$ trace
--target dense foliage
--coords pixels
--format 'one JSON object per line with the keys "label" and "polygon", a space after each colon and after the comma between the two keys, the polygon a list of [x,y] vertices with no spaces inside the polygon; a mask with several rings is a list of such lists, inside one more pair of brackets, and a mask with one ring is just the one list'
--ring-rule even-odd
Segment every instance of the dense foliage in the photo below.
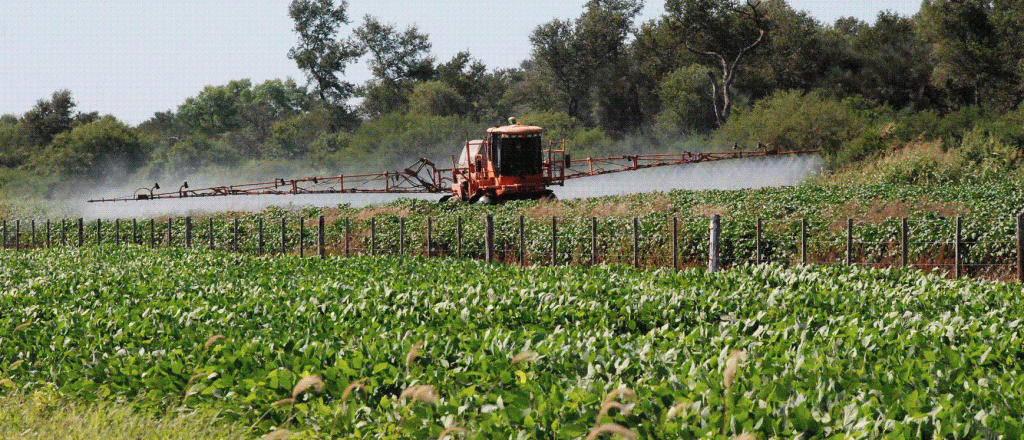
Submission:
{"label": "dense foliage", "polygon": [[[443,163],[464,139],[515,114],[523,122],[545,125],[552,139],[568,138],[575,154],[589,155],[721,148],[725,144],[751,148],[761,141],[785,147],[823,147],[836,167],[888,155],[889,151],[933,140],[946,158],[925,150],[925,159],[889,158],[912,170],[882,170],[882,180],[912,183],[932,180],[927,169],[952,164],[942,175],[960,173],[980,181],[998,180],[998,173],[971,171],[979,162],[964,138],[974,132],[973,141],[993,145],[1001,157],[998,163],[1017,179],[1024,132],[1020,129],[1022,15],[1014,2],[927,0],[913,18],[882,12],[872,25],[849,17],[824,24],[782,1],[670,0],[659,18],[638,24],[639,0],[594,0],[586,2],[578,18],[539,24],[529,38],[534,52],[516,69],[491,69],[465,51],[444,62],[432,56],[430,38],[414,25],[403,29],[371,15],[354,24],[345,4],[326,0],[293,0],[287,12],[294,22],[298,41],[288,54],[307,75],[306,86],[289,79],[255,84],[243,79],[209,86],[181,104],[134,127],[76,110],[70,90],[58,91],[23,114],[0,117],[0,189],[11,195],[27,190],[37,196],[58,197],[82,181],[182,179],[193,173],[253,163],[290,163],[295,171],[345,171],[400,167],[421,156]],[[346,67],[366,58],[374,77],[362,85],[346,80]],[[411,127],[429,127],[426,137],[391,138]]]}
{"label": "dense foliage", "polygon": [[583,438],[598,424],[615,422],[646,438],[728,438],[748,431],[766,438],[824,437],[863,438],[964,438],[1019,435],[1022,415],[1018,406],[1021,346],[1019,285],[950,281],[914,272],[833,268],[787,269],[769,265],[710,275],[701,271],[638,271],[622,267],[523,268],[452,259],[394,258],[316,259],[249,257],[220,252],[101,248],[0,254],[0,306],[0,387],[22,389],[49,383],[76,398],[117,397],[153,412],[215,407],[227,418],[251,423],[257,434],[277,428],[351,438],[425,438],[447,432],[465,438]]}

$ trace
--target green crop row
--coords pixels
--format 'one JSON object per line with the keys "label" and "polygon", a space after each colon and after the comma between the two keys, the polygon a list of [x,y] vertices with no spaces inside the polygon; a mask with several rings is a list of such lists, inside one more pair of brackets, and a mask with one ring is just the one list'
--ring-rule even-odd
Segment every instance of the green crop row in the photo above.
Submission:
{"label": "green crop row", "polygon": [[464,438],[583,438],[600,424],[615,423],[643,438],[729,438],[747,432],[766,438],[966,438],[1021,435],[1022,308],[1019,284],[948,280],[912,271],[840,267],[786,268],[775,265],[745,266],[726,272],[643,270],[622,266],[572,267],[522,267],[452,259],[369,257],[315,259],[254,257],[234,253],[104,246],[0,253],[0,387],[29,389],[48,383],[79,399],[118,398],[150,412],[217,409],[227,418],[252,424],[255,435],[283,428],[316,437],[377,438],[427,438],[450,434]]}

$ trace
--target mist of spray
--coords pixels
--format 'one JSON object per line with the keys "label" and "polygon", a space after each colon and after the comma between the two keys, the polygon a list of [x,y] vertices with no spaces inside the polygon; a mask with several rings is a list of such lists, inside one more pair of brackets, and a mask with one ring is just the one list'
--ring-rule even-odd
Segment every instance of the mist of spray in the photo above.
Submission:
{"label": "mist of spray", "polygon": [[[560,200],[669,190],[738,189],[787,186],[799,184],[822,169],[825,162],[817,155],[785,155],[731,160],[638,170],[566,181],[565,186],[552,188]],[[412,198],[435,201],[445,194],[349,194],[226,196],[95,203],[88,203],[84,200],[105,197],[123,197],[152,185],[133,182],[118,186],[103,187],[90,192],[66,208],[71,214],[88,218],[138,218],[188,215],[221,212],[247,212],[260,211],[270,207],[296,208],[313,206],[328,207],[343,204],[359,207],[390,202],[403,198]],[[252,182],[272,181],[280,177],[288,178],[324,175],[321,171],[294,169],[232,171],[187,176],[192,188]],[[181,183],[166,181],[160,191],[174,191]]]}

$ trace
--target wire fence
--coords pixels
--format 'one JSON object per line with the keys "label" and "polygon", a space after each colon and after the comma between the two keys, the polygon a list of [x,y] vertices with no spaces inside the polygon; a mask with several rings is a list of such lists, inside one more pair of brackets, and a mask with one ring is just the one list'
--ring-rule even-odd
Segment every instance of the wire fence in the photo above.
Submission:
{"label": "wire fence", "polygon": [[894,218],[879,220],[742,219],[689,217],[685,218],[655,214],[638,217],[573,218],[508,216],[485,215],[478,218],[382,215],[367,217],[269,217],[121,219],[2,220],[2,249],[13,250],[104,245],[121,246],[179,247],[267,255],[331,256],[384,255],[467,258],[526,265],[580,265],[619,264],[643,267],[705,267],[711,270],[765,263],[788,265],[840,264],[870,267],[909,267],[927,271],[938,270],[952,278],[967,277],[1024,281],[1024,216],[952,218]]}

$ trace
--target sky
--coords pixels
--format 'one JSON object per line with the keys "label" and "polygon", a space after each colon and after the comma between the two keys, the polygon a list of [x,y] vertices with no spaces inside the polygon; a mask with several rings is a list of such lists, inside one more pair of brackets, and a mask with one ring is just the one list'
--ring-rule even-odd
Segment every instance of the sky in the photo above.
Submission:
{"label": "sky", "polygon": [[[232,80],[248,78],[255,84],[271,79],[292,77],[302,85],[307,81],[286,53],[297,42],[288,13],[289,0],[266,1],[94,0],[5,0],[0,20],[0,114],[21,115],[41,99],[48,99],[56,90],[69,89],[80,111],[110,114],[134,126],[162,111],[174,110],[189,97],[195,96],[207,85],[222,85]],[[444,62],[460,51],[466,51],[492,69],[517,66],[530,55],[529,35],[536,26],[555,19],[570,19],[580,16],[585,0],[557,1],[526,0],[429,1],[349,0],[347,12],[352,23],[342,31],[346,36],[370,14],[402,28],[414,24],[429,35],[437,61]],[[921,0],[889,1],[788,0],[793,9],[805,11],[823,23],[832,23],[839,17],[852,16],[871,23],[880,11],[892,11],[908,17],[919,11]],[[346,80],[359,84],[371,77],[364,62],[347,67]],[[664,12],[663,0],[647,0],[640,21],[654,20]]]}

